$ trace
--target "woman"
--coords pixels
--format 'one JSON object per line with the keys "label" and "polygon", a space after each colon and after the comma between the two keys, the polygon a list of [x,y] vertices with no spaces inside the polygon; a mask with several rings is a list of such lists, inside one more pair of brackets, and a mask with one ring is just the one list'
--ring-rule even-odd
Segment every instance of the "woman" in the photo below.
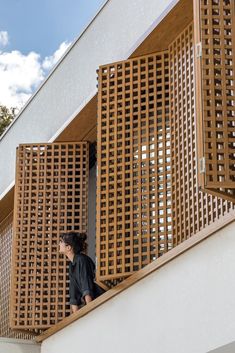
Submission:
{"label": "woman", "polygon": [[59,252],[67,256],[70,261],[69,266],[69,277],[70,281],[69,288],[70,298],[70,302],[72,313],[76,312],[82,305],[87,304],[100,295],[105,291],[94,282],[95,276],[95,267],[94,263],[90,257],[84,254],[86,250],[87,246],[86,241],[87,236],[85,233],[71,232],[61,234],[60,239],[60,247]]}

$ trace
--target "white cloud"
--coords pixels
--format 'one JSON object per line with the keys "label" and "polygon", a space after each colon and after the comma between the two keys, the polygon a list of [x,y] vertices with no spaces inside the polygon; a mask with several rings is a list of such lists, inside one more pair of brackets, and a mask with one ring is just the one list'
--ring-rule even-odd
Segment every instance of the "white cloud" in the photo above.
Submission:
{"label": "white cloud", "polygon": [[41,82],[44,78],[44,73],[41,67],[40,60],[40,56],[36,53],[32,52],[27,55],[24,55],[18,51],[13,51],[11,52],[6,52],[0,53],[0,102],[5,105],[9,107],[22,107],[27,100],[28,100],[32,93]]}
{"label": "white cloud", "polygon": [[6,105],[8,107],[13,107],[22,108],[23,106],[45,78],[48,72],[55,64],[63,54],[70,44],[70,43],[63,42],[53,55],[44,59],[41,58],[39,54],[32,52],[26,55],[17,50],[9,52],[5,51],[0,52],[0,104]]}
{"label": "white cloud", "polygon": [[48,70],[50,70],[57,62],[62,56],[68,48],[69,47],[71,43],[67,42],[63,42],[62,44],[61,42],[59,49],[55,51],[55,53],[51,56],[46,57],[44,60],[42,65],[43,69]]}
{"label": "white cloud", "polygon": [[8,45],[9,41],[8,33],[5,31],[0,31],[0,46],[4,47]]}

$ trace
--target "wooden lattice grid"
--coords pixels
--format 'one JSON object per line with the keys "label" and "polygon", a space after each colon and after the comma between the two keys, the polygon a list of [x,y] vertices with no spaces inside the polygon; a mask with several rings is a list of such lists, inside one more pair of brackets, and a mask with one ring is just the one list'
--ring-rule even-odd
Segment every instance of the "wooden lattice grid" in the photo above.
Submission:
{"label": "wooden lattice grid", "polygon": [[98,117],[98,139],[97,144],[98,166],[97,195],[97,254],[98,260],[97,277],[101,281],[123,278],[138,270],[172,248],[171,213],[170,160],[169,96],[169,64],[168,51],[159,53],[100,67],[99,72]]}
{"label": "wooden lattice grid", "polygon": [[14,225],[12,282],[11,295],[11,328],[44,329],[55,324],[70,313],[68,301],[68,275],[66,259],[59,254],[59,233],[73,230],[83,232],[87,232],[87,212],[89,149],[88,142],[74,143],[30,144],[19,146],[17,153],[15,197]]}
{"label": "wooden lattice grid", "polygon": [[25,339],[31,339],[33,336],[29,334],[26,334],[11,330],[9,326],[9,302],[10,284],[11,262],[12,243],[13,225],[13,215],[12,213],[7,216],[7,218],[1,222],[0,227],[0,337],[16,338]]}
{"label": "wooden lattice grid", "polygon": [[195,32],[195,40],[197,45],[196,56],[196,76],[198,88],[197,92],[198,108],[199,163],[201,174],[199,177],[200,186],[204,189],[210,192],[224,197],[235,202],[235,85],[235,4],[234,0],[194,0]]}
{"label": "wooden lattice grid", "polygon": [[194,46],[194,41],[193,24],[191,24],[169,45],[170,77],[170,107],[171,134],[172,178],[172,222],[174,247],[216,220],[230,210],[231,204],[218,198],[199,191],[198,182],[196,131],[195,92]]}

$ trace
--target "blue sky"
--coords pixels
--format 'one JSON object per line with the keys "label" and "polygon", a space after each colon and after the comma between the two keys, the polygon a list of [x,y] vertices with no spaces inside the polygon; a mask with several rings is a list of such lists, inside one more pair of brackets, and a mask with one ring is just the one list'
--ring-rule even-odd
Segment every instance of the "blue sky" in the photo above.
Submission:
{"label": "blue sky", "polygon": [[22,107],[41,82],[43,81],[58,59],[89,23],[105,0],[42,0],[38,1],[34,0],[0,0],[0,104]]}

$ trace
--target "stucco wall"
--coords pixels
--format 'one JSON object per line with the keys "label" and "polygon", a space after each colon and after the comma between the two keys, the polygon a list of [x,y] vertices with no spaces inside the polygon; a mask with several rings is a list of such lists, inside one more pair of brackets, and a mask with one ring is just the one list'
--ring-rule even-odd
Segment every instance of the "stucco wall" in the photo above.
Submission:
{"label": "stucco wall", "polygon": [[235,262],[234,258],[235,248],[235,221],[209,238],[134,285],[77,321],[45,340],[42,345],[41,353],[80,353],[88,353],[92,352],[101,353],[144,353],[204,353],[234,341],[235,337]]}
{"label": "stucco wall", "polygon": [[19,143],[42,142],[48,142],[67,122],[73,118],[86,103],[96,93],[96,71],[99,65],[119,60],[126,59],[144,37],[144,34],[158,18],[179,0],[109,0],[98,15],[84,32],[47,81],[37,93],[5,135],[0,140],[0,168],[1,172],[0,185],[0,199],[14,180],[15,156],[15,150]]}

